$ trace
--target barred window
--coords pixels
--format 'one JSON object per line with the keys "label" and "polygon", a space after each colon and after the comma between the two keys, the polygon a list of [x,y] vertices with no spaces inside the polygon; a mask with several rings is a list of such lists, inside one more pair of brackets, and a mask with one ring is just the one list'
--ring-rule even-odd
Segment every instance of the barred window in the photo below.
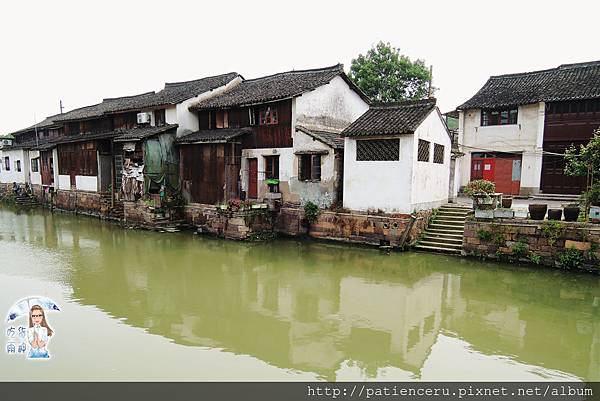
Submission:
{"label": "barred window", "polygon": [[430,142],[425,140],[419,139],[418,146],[418,159],[416,160],[420,161],[429,162],[430,156]]}
{"label": "barred window", "polygon": [[444,162],[444,145],[441,145],[436,143],[435,145],[434,143],[434,154],[433,161],[434,163],[443,164]]}
{"label": "barred window", "polygon": [[399,139],[379,139],[377,140],[357,140],[356,155],[356,161],[399,161]]}

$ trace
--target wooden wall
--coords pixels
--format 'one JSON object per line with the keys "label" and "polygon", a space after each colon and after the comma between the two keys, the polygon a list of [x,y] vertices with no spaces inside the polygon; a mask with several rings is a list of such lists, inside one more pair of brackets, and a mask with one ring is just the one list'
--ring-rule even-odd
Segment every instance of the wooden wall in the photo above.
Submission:
{"label": "wooden wall", "polygon": [[[252,127],[252,134],[244,136],[242,144],[243,148],[249,149],[256,148],[274,148],[293,147],[291,127],[292,117],[291,104],[291,100],[283,100],[285,101],[275,102],[258,106],[235,108],[226,110],[228,114],[228,128]],[[213,110],[211,111],[203,111],[199,113],[200,130],[212,129],[216,129],[217,113],[223,111]],[[260,125],[259,118],[260,109],[268,106],[277,108],[278,123],[269,125]],[[255,125],[250,126],[250,112],[254,113],[255,117]]]}
{"label": "wooden wall", "polygon": [[241,150],[240,145],[226,144],[201,144],[197,145],[180,145],[180,171],[182,182],[182,190],[188,201],[197,203],[214,204],[230,199],[239,197],[238,180],[240,168]]}
{"label": "wooden wall", "polygon": [[61,175],[96,176],[98,167],[96,141],[88,141],[66,144],[58,145],[59,173]]}

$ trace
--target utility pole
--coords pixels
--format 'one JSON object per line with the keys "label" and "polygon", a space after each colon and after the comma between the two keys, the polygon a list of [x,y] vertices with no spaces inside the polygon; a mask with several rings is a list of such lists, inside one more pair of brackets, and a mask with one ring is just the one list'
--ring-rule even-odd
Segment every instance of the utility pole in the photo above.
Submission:
{"label": "utility pole", "polygon": [[63,107],[64,109],[62,102],[62,100],[60,100],[60,106],[59,104],[60,110],[60,114],[63,114]]}
{"label": "utility pole", "polygon": [[430,72],[428,87],[428,98],[432,98],[432,71],[433,67],[434,66],[430,65],[429,74]]}

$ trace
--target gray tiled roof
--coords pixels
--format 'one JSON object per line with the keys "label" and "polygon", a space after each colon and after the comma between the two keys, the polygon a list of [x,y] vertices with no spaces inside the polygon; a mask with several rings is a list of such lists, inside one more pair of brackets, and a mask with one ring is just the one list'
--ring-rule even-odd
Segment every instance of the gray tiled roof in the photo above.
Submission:
{"label": "gray tiled roof", "polygon": [[490,77],[484,86],[470,99],[457,108],[463,110],[477,108],[494,108],[542,102],[600,98],[600,61],[561,65],[556,68],[541,71],[495,76]]}
{"label": "gray tiled roof", "polygon": [[190,133],[177,139],[176,142],[180,144],[210,143],[221,143],[230,141],[230,140],[252,132],[251,127],[246,127],[242,128],[232,128],[222,129],[202,130]]}
{"label": "gray tiled roof", "polygon": [[352,124],[342,131],[341,135],[349,137],[388,135],[404,134],[413,133],[417,128],[436,106],[436,99],[425,99],[427,100],[410,101],[376,105],[371,107]]}
{"label": "gray tiled roof", "polygon": [[57,114],[57,115],[47,117],[42,121],[32,125],[26,128],[18,130],[19,131],[12,132],[13,135],[17,135],[24,132],[33,131],[37,128],[38,129],[47,128],[55,126],[60,126],[54,122],[55,117],[59,116],[61,114]]}
{"label": "gray tiled roof", "polygon": [[304,133],[325,144],[334,149],[344,149],[344,138],[340,134],[340,132],[326,131],[309,128],[303,126],[297,125],[296,130]]}
{"label": "gray tiled roof", "polygon": [[106,114],[147,108],[178,103],[225,85],[240,75],[234,72],[190,81],[172,83],[166,83],[164,89],[157,93],[153,91],[136,95],[113,98],[105,98],[101,103],[76,109],[53,117],[52,120],[58,122],[99,117]]}
{"label": "gray tiled roof", "polygon": [[124,129],[116,130],[118,135],[114,138],[114,141],[117,142],[138,141],[176,128],[179,126],[176,124],[169,124],[161,126],[148,126],[138,127],[130,129]]}
{"label": "gray tiled roof", "polygon": [[244,81],[231,89],[215,97],[201,101],[189,108],[195,110],[225,108],[263,103],[295,97],[329,83],[335,76],[340,76],[368,103],[368,98],[350,81],[343,71],[343,65],[339,64],[330,67],[307,70],[290,71]]}

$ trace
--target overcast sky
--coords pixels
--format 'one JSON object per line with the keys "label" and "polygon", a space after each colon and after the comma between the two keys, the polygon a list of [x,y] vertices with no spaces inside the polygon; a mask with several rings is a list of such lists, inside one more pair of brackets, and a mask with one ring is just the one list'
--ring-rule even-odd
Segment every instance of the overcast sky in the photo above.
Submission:
{"label": "overcast sky", "polygon": [[2,114],[0,133],[16,131],[57,112],[61,98],[66,110],[100,102],[103,97],[114,97],[161,89],[165,82],[187,80],[234,71],[248,78],[294,69],[316,68],[342,62],[347,72],[352,59],[380,40],[389,42],[411,58],[419,58],[432,65],[439,106],[443,112],[451,110],[474,94],[491,75],[549,68],[562,64],[600,59],[600,1],[571,1],[566,2],[538,1],[353,1],[304,0],[290,1],[147,1],[105,0],[95,1],[3,1],[0,26],[2,57],[0,82]]}

